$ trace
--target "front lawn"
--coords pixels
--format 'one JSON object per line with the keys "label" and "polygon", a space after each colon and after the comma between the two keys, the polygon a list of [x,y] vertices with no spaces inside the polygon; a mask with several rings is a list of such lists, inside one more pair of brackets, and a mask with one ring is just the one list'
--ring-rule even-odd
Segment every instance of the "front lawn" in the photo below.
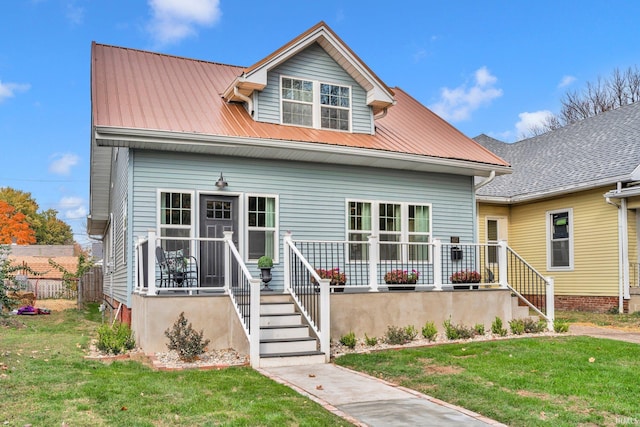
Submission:
{"label": "front lawn", "polygon": [[611,426],[629,424],[640,424],[640,345],[616,341],[585,337],[563,336],[460,343],[359,354],[344,355],[336,360],[337,364],[370,374],[474,411],[511,426],[567,426],[586,425]]}
{"label": "front lawn", "polygon": [[8,426],[23,426],[28,424],[36,426],[189,426],[230,425],[239,426],[350,425],[343,420],[326,411],[318,405],[286,387],[267,379],[248,367],[231,368],[217,371],[202,371],[156,372],[135,361],[114,362],[109,365],[84,359],[85,350],[100,323],[91,319],[90,313],[68,310],[45,316],[20,316],[11,318],[27,325],[19,328],[0,322],[0,424]]}

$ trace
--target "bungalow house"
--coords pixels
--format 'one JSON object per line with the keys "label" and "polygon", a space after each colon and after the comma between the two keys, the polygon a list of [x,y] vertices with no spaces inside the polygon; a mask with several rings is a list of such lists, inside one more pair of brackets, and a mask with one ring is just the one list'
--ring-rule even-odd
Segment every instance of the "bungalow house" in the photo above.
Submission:
{"label": "bungalow house", "polygon": [[[390,88],[322,21],[248,68],[93,43],[91,55],[91,165],[89,234],[104,240],[105,296],[121,306],[122,320],[130,322],[140,345],[147,352],[167,350],[163,333],[181,313],[217,347],[250,352],[253,366],[282,362],[283,358],[298,354],[328,356],[328,340],[353,331],[359,336],[381,336],[389,325],[404,326],[448,319],[458,323],[489,325],[498,315],[507,322],[515,315],[503,270],[490,279],[479,266],[481,253],[490,252],[506,260],[505,246],[480,247],[473,241],[477,234],[474,178],[511,173],[510,164],[456,130],[399,88]],[[256,262],[265,255],[274,262],[263,277]],[[451,282],[486,282],[467,286],[458,291]]]}
{"label": "bungalow house", "polygon": [[510,144],[482,135],[473,139],[511,163],[513,174],[498,177],[477,191],[479,242],[489,242],[503,240],[544,276],[553,276],[555,285],[555,307],[572,310],[605,311],[612,309],[631,312],[640,310],[640,303],[629,304],[632,290],[638,286],[638,219],[637,210],[640,206],[640,190],[637,185],[640,181],[640,102],[618,108],[538,136]]}

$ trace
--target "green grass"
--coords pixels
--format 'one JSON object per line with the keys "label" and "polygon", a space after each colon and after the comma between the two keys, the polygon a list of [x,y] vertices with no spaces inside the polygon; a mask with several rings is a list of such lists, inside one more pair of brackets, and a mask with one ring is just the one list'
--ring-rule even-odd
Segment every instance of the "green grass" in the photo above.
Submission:
{"label": "green grass", "polygon": [[67,424],[73,426],[204,426],[222,425],[243,426],[319,426],[350,425],[343,420],[326,411],[315,403],[284,386],[267,379],[248,367],[238,367],[214,371],[189,370],[177,372],[156,372],[137,362],[124,361],[107,364],[83,359],[84,352],[98,327],[100,317],[93,306],[89,311],[70,310],[45,316],[21,316],[13,319],[24,323],[26,327],[0,326],[0,424],[10,426],[34,425],[43,426]]}
{"label": "green grass", "polygon": [[612,426],[618,424],[640,423],[640,409],[637,398],[640,394],[640,345],[586,337],[564,337],[530,338],[445,345],[361,354],[346,355],[337,359],[336,363],[413,389],[474,411],[511,426]]}

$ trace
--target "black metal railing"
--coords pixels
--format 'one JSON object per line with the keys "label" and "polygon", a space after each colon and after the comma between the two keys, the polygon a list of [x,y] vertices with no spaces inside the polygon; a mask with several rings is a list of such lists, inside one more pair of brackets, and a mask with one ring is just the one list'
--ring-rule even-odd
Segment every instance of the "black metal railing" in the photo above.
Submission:
{"label": "black metal railing", "polygon": [[245,271],[241,262],[233,253],[230,249],[229,264],[229,268],[231,275],[229,290],[230,295],[238,310],[240,318],[249,334],[251,333],[251,285],[250,278]]}
{"label": "black metal railing", "polygon": [[509,286],[519,294],[518,296],[525,299],[529,304],[533,306],[547,317],[547,289],[548,283],[546,279],[531,266],[521,257],[510,248],[507,248],[507,277]]}
{"label": "black metal railing", "polygon": [[640,263],[634,262],[630,262],[629,265],[629,279],[630,287],[640,287]]}
{"label": "black metal railing", "polygon": [[[368,243],[356,242],[344,242],[294,241],[295,246],[314,269],[317,271],[321,278],[326,278],[333,279],[331,286],[334,289],[344,286],[369,286],[368,281],[369,267],[368,258],[364,259],[354,259],[354,252],[350,256],[349,251],[355,252],[355,248],[363,246],[368,247]],[[363,252],[360,251],[358,256],[362,256]],[[368,254],[368,250],[364,251]]]}
{"label": "black metal railing", "polygon": [[410,288],[420,285],[432,285],[434,282],[434,274],[432,261],[433,257],[432,245],[427,243],[405,243],[384,241],[380,243],[379,261],[377,271],[377,276],[378,283],[387,285],[390,290],[400,290]]}
{"label": "black metal railing", "polygon": [[442,245],[441,261],[442,265],[442,279],[443,283],[453,284],[460,283],[476,283],[491,284],[498,281],[499,271],[498,253],[499,249],[497,244],[468,244],[448,243]]}
{"label": "black metal railing", "polygon": [[300,258],[294,251],[290,251],[290,273],[291,287],[294,294],[297,298],[301,307],[315,327],[319,329],[320,321],[320,284],[313,277]]}

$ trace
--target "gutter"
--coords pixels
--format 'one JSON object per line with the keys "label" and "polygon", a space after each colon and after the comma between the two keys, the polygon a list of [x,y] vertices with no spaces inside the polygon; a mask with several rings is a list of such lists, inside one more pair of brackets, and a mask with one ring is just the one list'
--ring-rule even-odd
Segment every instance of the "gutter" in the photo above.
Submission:
{"label": "gutter", "polygon": [[237,86],[234,86],[233,91],[235,96],[247,103],[249,112],[252,118],[254,114],[253,101],[253,100],[245,95],[239,92]]}
{"label": "gutter", "polygon": [[488,177],[484,180],[476,184],[475,183],[474,190],[476,191],[482,187],[488,184],[493,181],[496,175],[496,174],[495,170],[491,170],[491,171]]}

